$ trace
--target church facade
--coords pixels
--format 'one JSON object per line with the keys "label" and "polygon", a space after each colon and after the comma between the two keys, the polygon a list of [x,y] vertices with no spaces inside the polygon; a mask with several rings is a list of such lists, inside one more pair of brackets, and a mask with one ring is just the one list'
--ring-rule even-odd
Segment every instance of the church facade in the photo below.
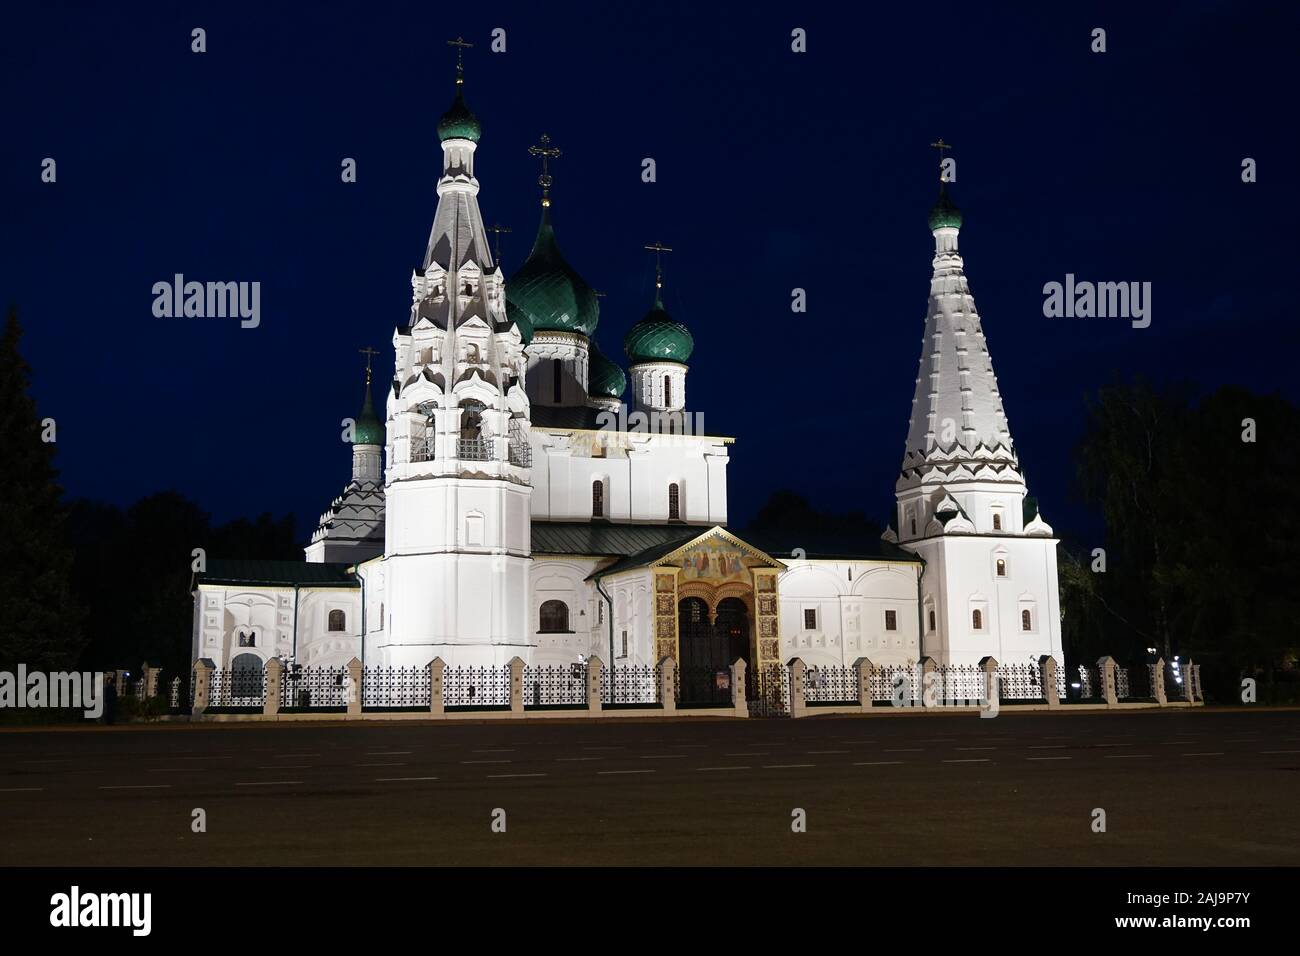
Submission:
{"label": "church facade", "polygon": [[928,656],[940,664],[1019,663],[1050,655],[1062,663],[1055,537],[1027,495],[980,321],[957,248],[962,216],[944,192],[929,216],[935,249],[927,317],[892,526],[880,541],[851,542],[819,551],[790,542],[749,541],[726,529],[730,438],[698,433],[686,399],[694,345],[690,330],[663,308],[659,273],[652,307],[624,336],[627,371],[595,347],[599,298],[561,254],[552,217],[547,139],[532,151],[543,158],[541,222],[530,256],[507,281],[488,242],[473,165],[481,134],[458,75],[455,102],[437,125],[443,158],[436,213],[421,265],[413,272],[411,315],[392,335],[394,371],[376,403],[368,369],[363,404],[353,427],[352,479],[323,515],[301,562],[211,560],[194,585],[193,657],[230,669],[262,669],[273,658],[307,666],[337,666],[357,657],[369,666],[420,667],[438,656],[450,665],[563,664],[599,657],[609,666],[651,666],[669,656],[683,666],[720,667],[742,658],[753,668],[801,657],[808,665],[907,664]]}

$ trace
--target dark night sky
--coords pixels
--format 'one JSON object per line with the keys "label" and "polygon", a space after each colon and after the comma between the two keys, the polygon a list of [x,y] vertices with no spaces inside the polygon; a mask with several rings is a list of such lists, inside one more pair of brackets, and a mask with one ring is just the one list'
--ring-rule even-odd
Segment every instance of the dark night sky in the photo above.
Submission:
{"label": "dark night sky", "polygon": [[[1294,7],[1220,2],[994,12],[988,4],[827,5],[749,3],[718,12],[667,4],[309,4],[297,15],[287,5],[220,3],[165,8],[15,4],[0,24],[3,120],[0,300],[20,307],[40,411],[58,420],[58,461],[68,493],[126,504],[157,489],[180,489],[221,519],[267,511],[297,513],[303,538],[349,474],[338,422],[359,408],[362,345],[381,348],[380,382],[391,372],[391,330],[408,316],[411,277],[431,226],[440,156],[434,126],[453,96],[454,57],[444,41],[460,33],[478,45],[466,58],[467,100],[484,125],[477,164],[484,215],[514,227],[503,246],[507,276],[526,256],[537,224],[537,168],[525,150],[545,130],[565,152],[554,168],[555,225],[567,258],[604,297],[597,341],[620,359],[622,334],[649,306],[654,265],[641,246],[657,239],[669,244],[666,305],[696,336],[687,393],[710,433],[736,436],[730,478],[732,525],[742,525],[774,488],[790,486],[826,508],[888,518],[916,374],[933,245],[924,220],[935,190],[934,138],[955,142],[965,261],[1031,491],[1059,531],[1082,526],[1070,459],[1086,395],[1121,374],[1187,380],[1206,390],[1228,382],[1295,397],[1293,295],[1298,240],[1277,198],[1294,159]],[[1153,325],[1141,331],[1118,319],[1044,319],[1042,285],[1070,272],[1085,280],[1153,282]],[[155,319],[150,286],[179,272],[191,279],[262,282],[262,326],[246,331],[233,319]],[[790,289],[808,289],[808,315],[790,314]],[[359,183],[340,183],[341,158],[358,159]],[[507,29],[508,53],[488,52],[489,30]],[[809,53],[790,52],[792,27],[808,29]],[[1107,28],[1109,53],[1088,51],[1094,26]],[[1260,183],[1240,182],[1244,156],[1258,159]],[[189,52],[193,26],[208,30],[208,53]],[[38,181],[45,156],[58,160],[58,184]],[[655,157],[659,182],[641,183],[640,161]]]}

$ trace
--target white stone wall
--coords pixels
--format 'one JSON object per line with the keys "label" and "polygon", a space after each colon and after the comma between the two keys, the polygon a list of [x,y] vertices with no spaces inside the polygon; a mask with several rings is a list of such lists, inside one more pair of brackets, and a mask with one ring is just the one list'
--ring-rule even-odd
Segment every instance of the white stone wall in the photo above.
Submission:
{"label": "white stone wall", "polygon": [[[778,577],[782,660],[798,656],[810,666],[850,666],[862,656],[877,664],[902,664],[920,659],[917,583],[919,566],[908,562],[799,560],[782,558],[789,567]],[[805,612],[815,611],[816,627],[807,628]],[[895,629],[888,630],[886,612],[892,610]]]}
{"label": "white stone wall", "polygon": [[[308,666],[334,666],[346,663],[361,652],[360,589],[298,587],[284,587],[201,584],[197,591],[193,659],[208,658],[219,668],[229,668],[236,655],[251,654],[264,664],[277,656]],[[329,612],[340,609],[344,614],[344,630],[332,632],[328,629]],[[253,646],[240,646],[239,633],[250,634]],[[295,652],[295,611],[296,615],[296,657]]]}

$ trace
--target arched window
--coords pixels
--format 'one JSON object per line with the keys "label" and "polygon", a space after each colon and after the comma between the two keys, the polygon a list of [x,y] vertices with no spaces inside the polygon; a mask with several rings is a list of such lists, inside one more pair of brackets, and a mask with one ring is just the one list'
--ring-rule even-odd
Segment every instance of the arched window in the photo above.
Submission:
{"label": "arched window", "polygon": [[672,390],[672,381],[671,376],[666,374],[664,377],[664,406],[671,409],[673,403]]}
{"label": "arched window", "polygon": [[670,483],[668,490],[668,516],[669,520],[680,520],[680,492],[678,483]]}
{"label": "arched window", "polygon": [[975,630],[982,630],[982,613],[980,609],[974,609],[972,612],[972,628]]}
{"label": "arched window", "polygon": [[481,438],[482,420],[482,413],[486,406],[476,401],[467,401],[462,405],[461,424],[461,438],[468,440]]}
{"label": "arched window", "polygon": [[932,632],[936,629],[936,615],[934,609],[930,609],[928,613],[928,630]]}
{"label": "arched window", "polygon": [[328,630],[332,632],[343,632],[346,628],[346,620],[344,611],[337,609],[330,611],[328,617]]}
{"label": "arched window", "polygon": [[557,600],[547,600],[541,604],[539,615],[539,633],[565,633],[569,631],[569,609],[563,601]]}
{"label": "arched window", "polygon": [[1002,521],[1000,512],[994,512],[992,518],[992,524],[993,530],[998,531],[1002,530]]}
{"label": "arched window", "polygon": [[1005,559],[997,559],[996,564],[996,572],[997,576],[1002,577],[1006,576],[1006,563]]}
{"label": "arched window", "polygon": [[1023,609],[1021,615],[1022,631],[1032,631],[1032,620],[1031,611],[1028,609]]}
{"label": "arched window", "polygon": [[238,643],[239,647],[256,647],[256,636],[255,632],[248,632],[240,631],[238,635]]}
{"label": "arched window", "polygon": [[595,480],[592,485],[592,518],[600,518],[605,516],[604,501],[604,482],[601,480]]}
{"label": "arched window", "polygon": [[562,385],[563,363],[561,359],[556,358],[552,360],[553,399],[554,404],[560,404],[562,400]]}

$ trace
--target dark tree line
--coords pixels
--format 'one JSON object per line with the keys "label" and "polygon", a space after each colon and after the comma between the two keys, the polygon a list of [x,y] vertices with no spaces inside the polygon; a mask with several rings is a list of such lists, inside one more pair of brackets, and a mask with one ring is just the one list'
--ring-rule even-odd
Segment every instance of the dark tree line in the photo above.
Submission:
{"label": "dark tree line", "polygon": [[[1167,660],[1174,655],[1201,661],[1206,689],[1225,701],[1237,696],[1240,675],[1258,676],[1268,692],[1295,676],[1294,586],[1300,579],[1300,516],[1289,484],[1296,472],[1300,410],[1279,396],[1261,396],[1230,386],[1200,399],[1184,387],[1156,388],[1142,381],[1106,387],[1089,403],[1084,436],[1077,452],[1078,484],[1085,502],[1099,511],[1105,526],[1105,540],[1062,547],[1060,567],[1064,635],[1070,655],[1083,663],[1105,653],[1136,659],[1152,647]],[[1096,547],[1104,548],[1105,572],[1097,571]]]}

